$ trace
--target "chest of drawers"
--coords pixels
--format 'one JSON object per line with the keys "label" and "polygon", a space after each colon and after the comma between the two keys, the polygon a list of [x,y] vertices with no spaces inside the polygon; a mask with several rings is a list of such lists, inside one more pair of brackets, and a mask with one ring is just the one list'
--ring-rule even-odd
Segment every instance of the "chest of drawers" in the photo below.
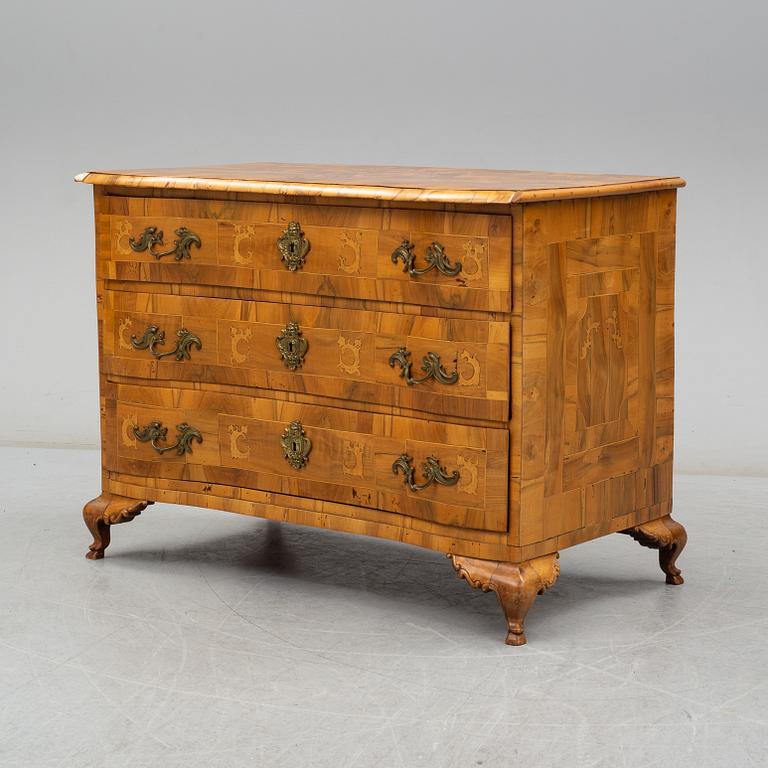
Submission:
{"label": "chest of drawers", "polygon": [[84,518],[94,538],[86,557],[100,559],[109,543],[111,526],[134,518],[155,501],[193,505],[391,539],[443,551],[470,585],[496,593],[506,618],[508,644],[524,644],[523,620],[537,595],[555,584],[559,550],[611,532],[624,532],[658,552],[668,584],[683,583],[675,562],[686,541],[684,528],[672,519],[673,331],[676,188],[684,184],[679,178],[413,168],[254,164],[203,168],[92,172],[76,178],[94,185],[103,470],[101,495],[85,505]]}

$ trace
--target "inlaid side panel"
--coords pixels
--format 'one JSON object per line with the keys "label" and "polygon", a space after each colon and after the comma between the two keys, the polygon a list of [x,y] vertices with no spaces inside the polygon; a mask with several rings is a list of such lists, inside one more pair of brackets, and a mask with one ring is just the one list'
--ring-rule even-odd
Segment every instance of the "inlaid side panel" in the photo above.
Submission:
{"label": "inlaid side panel", "polygon": [[[199,482],[239,487],[360,506],[454,526],[501,532],[507,528],[508,438],[507,430],[464,426],[210,392],[144,386],[108,385],[107,410],[108,470],[140,477]],[[431,482],[427,465],[431,460],[436,475]],[[185,450],[182,436],[195,432]]]}
{"label": "inlaid side panel", "polygon": [[522,407],[521,514],[517,541],[524,546],[549,540],[553,550],[568,546],[571,541],[605,534],[630,519],[646,520],[651,506],[668,505],[671,499],[673,340],[672,315],[674,266],[674,191],[630,196],[532,205],[525,208]]}

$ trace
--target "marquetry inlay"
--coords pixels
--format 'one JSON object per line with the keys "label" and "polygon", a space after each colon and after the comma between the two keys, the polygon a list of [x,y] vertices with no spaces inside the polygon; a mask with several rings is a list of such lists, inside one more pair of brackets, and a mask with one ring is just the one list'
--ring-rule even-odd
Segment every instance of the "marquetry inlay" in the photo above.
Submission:
{"label": "marquetry inlay", "polygon": [[485,243],[473,239],[466,242],[463,247],[463,255],[461,276],[464,283],[473,283],[482,279],[483,275],[482,264],[482,257],[486,250]]}
{"label": "marquetry inlay", "polygon": [[137,414],[135,412],[125,414],[121,422],[121,428],[120,432],[122,444],[126,447],[134,449],[137,447],[137,443],[134,430],[134,427],[138,425],[138,419]]}
{"label": "marquetry inlay", "polygon": [[460,474],[460,478],[457,487],[458,490],[471,495],[477,495],[478,489],[478,460],[460,455],[457,458],[457,464]]}
{"label": "marquetry inlay", "polygon": [[588,316],[584,325],[583,341],[581,347],[580,358],[584,360],[592,348],[594,335],[600,327],[600,323],[596,321],[595,322],[591,316]]}
{"label": "marquetry inlay", "polygon": [[341,251],[338,257],[338,267],[339,271],[349,274],[354,274],[359,272],[360,266],[362,243],[363,233],[359,231],[353,232],[344,231],[341,237]]}
{"label": "marquetry inlay", "polygon": [[236,224],[234,227],[234,237],[233,252],[234,260],[236,264],[244,265],[252,263],[255,255],[256,247],[255,240],[256,226],[248,224]]}
{"label": "marquetry inlay", "polygon": [[129,336],[127,333],[131,328],[133,324],[131,317],[126,317],[120,322],[118,333],[118,340],[120,348],[128,350],[133,350]]}
{"label": "marquetry inlay", "polygon": [[344,440],[343,445],[343,470],[344,474],[352,476],[362,477],[364,473],[363,459],[364,447],[362,443]]}
{"label": "marquetry inlay", "polygon": [[231,352],[230,356],[233,364],[246,362],[248,353],[247,350],[248,340],[252,337],[252,332],[250,328],[230,327]]}
{"label": "marquetry inlay", "polygon": [[[231,458],[236,459],[248,459],[250,456],[250,447],[247,441],[248,426],[234,424],[230,424],[228,428],[230,451]],[[243,438],[242,444],[239,440]]]}
{"label": "marquetry inlay", "polygon": [[610,332],[611,338],[618,350],[623,350],[623,340],[619,323],[617,310],[614,308],[611,313],[611,314],[605,321],[606,326]]}
{"label": "marquetry inlay", "polygon": [[480,382],[480,365],[476,357],[466,350],[460,350],[458,358],[458,367],[459,377],[458,382],[459,386],[474,387],[478,386]]}
{"label": "marquetry inlay", "polygon": [[362,344],[362,339],[357,339],[349,340],[343,336],[339,335],[337,342],[339,349],[339,360],[338,367],[344,373],[351,375],[360,375],[360,352]]}
{"label": "marquetry inlay", "polygon": [[114,223],[115,244],[117,252],[122,255],[129,255],[133,252],[130,247],[129,240],[132,234],[132,228],[130,222],[126,220],[121,220]]}

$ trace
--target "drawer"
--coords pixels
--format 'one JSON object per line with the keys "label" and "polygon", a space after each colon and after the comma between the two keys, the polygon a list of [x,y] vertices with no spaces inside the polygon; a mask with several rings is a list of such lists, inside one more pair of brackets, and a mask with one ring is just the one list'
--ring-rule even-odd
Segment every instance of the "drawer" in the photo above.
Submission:
{"label": "drawer", "polygon": [[109,384],[106,389],[107,446],[106,469],[140,477],[190,481],[204,484],[221,484],[365,507],[466,528],[500,531],[507,530],[508,464],[508,432],[503,429],[465,426],[234,395],[164,387]]}
{"label": "drawer", "polygon": [[104,207],[109,213],[100,217],[110,245],[102,243],[101,276],[120,280],[202,284],[491,311],[511,311],[511,216],[463,213],[277,203],[243,203],[198,200],[106,197]]}
{"label": "drawer", "polygon": [[106,374],[169,381],[199,381],[285,390],[356,401],[398,406],[431,413],[504,421],[509,415],[510,326],[508,322],[435,318],[385,312],[159,294],[106,291],[103,298],[103,366]]}

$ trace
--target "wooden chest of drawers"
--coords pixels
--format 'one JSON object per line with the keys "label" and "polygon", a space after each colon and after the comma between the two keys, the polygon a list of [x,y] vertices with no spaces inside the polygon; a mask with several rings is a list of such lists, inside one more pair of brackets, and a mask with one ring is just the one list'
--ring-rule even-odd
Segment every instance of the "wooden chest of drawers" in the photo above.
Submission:
{"label": "wooden chest of drawers", "polygon": [[244,514],[388,538],[447,552],[456,571],[473,586],[496,593],[508,622],[507,643],[524,644],[523,621],[536,596],[556,582],[558,550],[608,533],[623,532],[658,551],[668,584],[683,583],[675,562],[686,541],[684,528],[672,520],[673,328],[676,188],[684,185],[680,178],[574,175],[505,171],[255,164],[206,168],[85,173],[78,180],[94,184],[103,461],[102,494],[83,509],[93,539],[87,557],[103,558],[112,525],[132,519],[155,501],[213,507]]}

